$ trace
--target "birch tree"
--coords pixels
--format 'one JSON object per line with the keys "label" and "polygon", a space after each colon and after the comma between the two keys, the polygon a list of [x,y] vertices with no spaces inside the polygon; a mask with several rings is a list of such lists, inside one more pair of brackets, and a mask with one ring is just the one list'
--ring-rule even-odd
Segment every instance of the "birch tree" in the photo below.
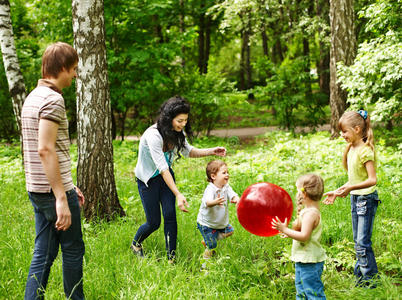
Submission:
{"label": "birch tree", "polygon": [[340,83],[337,82],[337,63],[340,62],[347,66],[352,64],[355,56],[356,46],[356,39],[354,31],[354,17],[353,0],[330,0],[330,14],[331,36],[330,59],[330,96],[331,118],[331,137],[335,137],[339,136],[337,125],[340,118],[346,109],[346,101],[347,95],[346,91],[341,88]]}
{"label": "birch tree", "polygon": [[23,77],[20,69],[14,40],[13,31],[10,13],[10,5],[8,0],[0,0],[0,41],[1,51],[10,93],[12,98],[13,109],[20,135],[21,133],[21,111],[23,103],[26,97],[26,91]]}
{"label": "birch tree", "polygon": [[111,110],[107,67],[105,37],[104,12],[103,1],[95,0],[72,0],[72,7],[74,42],[79,57],[78,70],[78,77],[76,81],[77,95],[78,143],[78,162],[77,173],[78,185],[86,197],[84,212],[86,219],[110,219],[117,215],[121,216],[126,215],[119,202],[115,183],[113,159],[113,150],[111,130]]}

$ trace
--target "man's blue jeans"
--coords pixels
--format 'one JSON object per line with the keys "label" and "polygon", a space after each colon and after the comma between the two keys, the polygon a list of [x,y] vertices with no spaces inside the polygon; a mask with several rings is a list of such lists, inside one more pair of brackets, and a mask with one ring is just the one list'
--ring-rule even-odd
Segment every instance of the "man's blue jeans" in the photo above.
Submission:
{"label": "man's blue jeans", "polygon": [[321,276],[323,271],[324,262],[312,263],[303,263],[295,262],[295,277],[296,295],[296,299],[326,299],[324,288],[323,284],[321,280]]}
{"label": "man's blue jeans", "polygon": [[[175,201],[175,197],[173,193],[166,184],[161,174],[155,177],[151,178],[148,182],[148,188],[141,180],[137,179],[137,183],[139,192],[146,217],[146,222],[139,227],[133,240],[133,244],[138,246],[152,233],[160,227],[161,219],[161,206],[164,220],[164,228],[165,242],[168,258],[171,259],[175,257],[177,238],[177,227]],[[174,180],[174,173],[170,168],[170,171]]]}
{"label": "man's blue jeans", "polygon": [[77,194],[75,190],[71,190],[66,193],[71,214],[71,225],[67,231],[58,231],[55,227],[55,222],[57,218],[55,207],[55,198],[53,193],[28,193],[29,197],[34,208],[35,216],[35,226],[36,234],[34,251],[26,286],[25,295],[25,299],[43,299],[51,267],[61,245],[63,264],[63,277],[64,291],[67,298],[72,299],[84,299],[83,286],[83,257],[85,250],[84,243],[82,237],[80,211]]}
{"label": "man's blue jeans", "polygon": [[351,210],[352,218],[353,236],[355,247],[357,261],[355,265],[354,272],[359,282],[362,281],[368,281],[374,277],[378,272],[377,266],[372,246],[372,242],[371,240],[375,216],[379,201],[377,191],[367,195],[351,195]]}

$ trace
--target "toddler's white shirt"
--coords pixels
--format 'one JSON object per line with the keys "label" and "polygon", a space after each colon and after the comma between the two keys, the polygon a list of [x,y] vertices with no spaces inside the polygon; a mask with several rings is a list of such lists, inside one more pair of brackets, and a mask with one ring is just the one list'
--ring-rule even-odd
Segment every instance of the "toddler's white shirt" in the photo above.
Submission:
{"label": "toddler's white shirt", "polygon": [[[215,229],[223,229],[227,227],[229,223],[228,207],[228,203],[233,197],[238,196],[232,189],[229,184],[227,184],[221,188],[219,188],[210,182],[206,188],[203,195],[202,201],[197,219],[197,222],[201,225],[209,227]],[[207,207],[206,202],[208,200],[212,200],[219,197],[224,197],[225,201],[222,206],[220,205],[216,205],[212,207]]]}

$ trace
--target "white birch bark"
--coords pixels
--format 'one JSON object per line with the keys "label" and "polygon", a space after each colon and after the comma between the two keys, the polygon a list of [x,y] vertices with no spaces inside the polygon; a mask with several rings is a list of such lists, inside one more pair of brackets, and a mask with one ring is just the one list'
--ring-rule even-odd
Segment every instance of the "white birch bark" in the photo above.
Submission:
{"label": "white birch bark", "polygon": [[23,77],[20,69],[14,41],[10,12],[10,5],[8,0],[0,0],[0,41],[1,51],[10,93],[12,98],[13,109],[19,131],[21,135],[21,111],[23,103],[26,97],[26,91]]}
{"label": "white birch bark", "polygon": [[111,133],[111,109],[107,68],[103,0],[72,0],[74,43],[79,56],[78,71],[78,77],[76,81],[77,95],[78,162],[77,173],[78,185],[86,197],[84,212],[86,219],[98,218],[103,219],[111,219],[115,215],[124,215],[124,211],[120,205],[117,194],[114,174],[112,138]]}
{"label": "white birch bark", "polygon": [[339,83],[337,83],[337,63],[341,61],[347,66],[352,64],[356,53],[356,37],[354,31],[354,15],[353,0],[330,0],[330,14],[331,36],[330,59],[330,95],[331,117],[331,136],[335,137],[339,136],[338,125],[339,120],[346,108],[346,101],[347,95],[346,91],[342,90]]}

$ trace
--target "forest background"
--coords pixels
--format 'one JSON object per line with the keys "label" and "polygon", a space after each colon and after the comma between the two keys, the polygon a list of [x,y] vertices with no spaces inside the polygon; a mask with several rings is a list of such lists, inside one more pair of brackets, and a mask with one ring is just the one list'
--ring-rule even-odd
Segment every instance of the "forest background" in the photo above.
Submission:
{"label": "forest background", "polygon": [[[252,0],[244,1],[179,0],[113,1],[105,0],[104,4],[108,73],[111,103],[112,137],[140,133],[153,122],[158,104],[177,93],[188,98],[191,103],[195,131],[207,133],[217,127],[276,125],[292,129],[299,125],[318,125],[329,121],[330,71],[330,6],[328,0]],[[346,40],[342,48],[355,47],[356,58],[351,66],[339,65],[338,76],[342,85],[348,92],[348,105],[369,108],[374,121],[381,121],[390,128],[401,121],[401,72],[400,1],[357,0],[348,2],[353,5],[354,16],[352,25],[357,43]],[[41,56],[46,46],[56,40],[73,44],[72,15],[71,0],[14,0],[10,2],[12,23],[18,57],[27,92],[34,88],[40,75]],[[10,140],[18,135],[4,69],[0,60],[0,139]],[[72,136],[76,134],[76,99],[75,86],[64,91]],[[247,96],[259,112],[251,118],[248,112],[235,111],[238,104]]]}
{"label": "forest background", "polygon": [[[250,184],[260,181],[273,182],[285,188],[291,196],[295,195],[294,181],[301,174],[314,171],[324,177],[326,190],[336,189],[348,179],[341,165],[341,155],[346,143],[327,132],[303,134],[293,132],[297,125],[316,129],[317,125],[330,122],[333,116],[330,100],[330,52],[331,46],[330,3],[324,0],[235,0],[231,1],[179,0],[108,1],[104,2],[107,61],[111,106],[112,137],[140,134],[154,121],[159,104],[176,93],[187,97],[192,105],[192,120],[198,137],[192,143],[197,147],[225,146],[228,150],[227,162],[231,173],[231,184],[240,195]],[[144,219],[133,170],[137,159],[138,141],[115,141],[111,145],[113,157],[90,169],[83,165],[85,154],[100,152],[93,149],[80,149],[77,122],[76,91],[74,86],[64,91],[72,139],[77,138],[78,143],[72,145],[73,176],[93,207],[106,206],[100,215],[93,214],[90,205],[84,208],[83,228],[86,247],[84,278],[87,299],[294,299],[294,269],[289,257],[291,243],[288,239],[256,237],[245,231],[237,221],[235,207],[230,207],[230,217],[236,231],[234,236],[220,244],[217,257],[205,271],[200,271],[203,250],[195,224],[200,198],[205,187],[205,166],[209,158],[179,160],[174,166],[178,185],[190,202],[190,214],[178,214],[179,236],[177,265],[169,266],[165,260],[162,229],[152,235],[144,245],[148,259],[139,262],[128,249],[132,236]],[[376,149],[379,159],[377,167],[378,185],[381,202],[376,218],[373,242],[381,276],[379,288],[373,290],[354,288],[353,268],[354,258],[349,202],[341,199],[332,206],[321,207],[325,222],[322,243],[328,255],[323,278],[328,299],[399,299],[401,294],[401,157],[401,26],[401,1],[334,0],[330,2],[351,4],[354,13],[352,27],[356,43],[345,41],[341,45],[355,49],[353,63],[338,63],[337,70],[340,85],[347,91],[347,107],[368,109],[375,124]],[[0,62],[0,299],[18,299],[22,297],[34,240],[32,207],[27,199],[18,133],[4,69]],[[34,88],[40,75],[41,55],[48,44],[59,40],[74,44],[71,1],[38,0],[10,1],[11,15],[18,58],[27,92]],[[277,129],[260,137],[246,139],[205,137],[214,128],[254,127],[275,125]],[[63,299],[61,260],[60,255],[55,263],[47,291],[48,299]],[[103,182],[87,182],[102,175],[112,182],[119,206],[114,214],[110,214],[108,198],[95,193],[105,194]],[[106,172],[104,165],[115,166]],[[0,0],[0,6],[9,1]]]}

